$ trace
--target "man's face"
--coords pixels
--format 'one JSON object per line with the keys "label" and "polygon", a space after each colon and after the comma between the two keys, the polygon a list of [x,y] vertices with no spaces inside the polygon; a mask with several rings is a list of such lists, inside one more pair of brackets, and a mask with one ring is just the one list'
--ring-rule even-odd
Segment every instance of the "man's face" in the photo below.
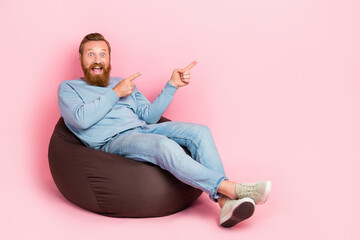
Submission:
{"label": "man's face", "polygon": [[111,67],[110,60],[110,56],[107,45],[105,41],[90,41],[85,44],[83,49],[83,53],[80,57],[81,65],[84,72],[84,79],[88,84],[103,87],[107,86],[109,83],[109,79]]}

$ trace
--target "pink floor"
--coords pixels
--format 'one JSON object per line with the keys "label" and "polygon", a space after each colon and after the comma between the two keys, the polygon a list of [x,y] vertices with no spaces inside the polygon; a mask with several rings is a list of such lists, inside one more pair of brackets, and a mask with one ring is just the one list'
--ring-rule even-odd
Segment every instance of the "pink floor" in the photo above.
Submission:
{"label": "pink floor", "polygon": [[[219,207],[207,199],[209,198],[204,194],[191,206],[182,212],[166,217],[146,219],[121,219],[105,217],[83,210],[65,200],[58,191],[49,176],[41,177],[35,175],[45,173],[29,166],[24,167],[33,170],[31,174],[25,170],[17,170],[16,174],[22,174],[22,178],[15,182],[3,181],[2,186],[7,190],[3,197],[3,209],[2,220],[6,227],[2,232],[7,239],[110,239],[116,238],[135,239],[149,238],[154,239],[181,239],[188,238],[195,239],[200,238],[215,239],[223,237],[253,239],[357,239],[357,232],[359,208],[358,169],[340,164],[332,164],[325,167],[321,164],[315,164],[310,158],[297,165],[289,162],[296,161],[302,161],[294,156],[283,156],[287,159],[270,159],[272,163],[245,161],[241,164],[226,164],[227,169],[243,169],[244,175],[238,178],[248,181],[257,180],[253,175],[263,176],[272,180],[273,189],[266,205],[257,206],[255,213],[250,219],[230,229],[219,228]],[[238,171],[229,171],[229,177],[236,178]],[[46,159],[33,163],[39,166],[40,162],[46,164]],[[328,161],[336,161],[333,157]]]}
{"label": "pink floor", "polygon": [[[293,1],[280,0],[240,1],[191,0],[83,1],[7,0],[0,3],[0,21],[3,29],[0,39],[1,93],[2,115],[0,124],[2,157],[0,189],[1,222],[0,239],[196,239],[359,239],[360,189],[360,2],[352,0],[336,1],[315,0]],[[144,74],[136,80],[137,87],[152,101],[169,78],[174,68],[185,66],[195,59],[199,62],[192,70],[191,83],[177,92],[171,105],[164,115],[174,120],[205,124],[211,129],[229,178],[235,181],[248,182],[271,179],[273,188],[267,204],[257,207],[253,217],[231,229],[219,228],[219,208],[203,194],[194,204],[184,211],[167,217],[147,219],[119,219],[100,216],[78,208],[63,198],[52,181],[47,160],[47,148],[52,131],[60,115],[57,106],[57,87],[61,81],[81,77],[81,69],[78,60],[77,48],[83,36],[91,32],[102,32],[112,45],[112,76],[126,77],[140,70]]]}

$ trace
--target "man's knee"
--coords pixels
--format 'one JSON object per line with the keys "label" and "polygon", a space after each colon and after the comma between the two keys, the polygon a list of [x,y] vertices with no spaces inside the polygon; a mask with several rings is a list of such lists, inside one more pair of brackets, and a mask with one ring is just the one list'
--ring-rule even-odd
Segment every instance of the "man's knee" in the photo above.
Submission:
{"label": "man's knee", "polygon": [[210,129],[207,126],[199,124],[195,124],[193,128],[194,128],[194,132],[200,136],[202,137],[205,136],[211,135]]}

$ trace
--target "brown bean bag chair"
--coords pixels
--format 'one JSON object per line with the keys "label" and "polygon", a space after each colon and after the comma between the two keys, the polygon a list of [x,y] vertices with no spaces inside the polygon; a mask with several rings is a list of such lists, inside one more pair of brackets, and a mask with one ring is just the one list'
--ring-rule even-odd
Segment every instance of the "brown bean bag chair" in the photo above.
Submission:
{"label": "brown bean bag chair", "polygon": [[[157,166],[147,163],[140,162],[117,155],[108,153],[90,148],[86,147],[65,125],[63,118],[60,118],[51,137],[48,154],[49,163],[52,176],[57,187],[66,199],[78,206],[96,213],[113,217],[156,217],[169,215],[185,209],[201,195],[202,191],[185,184],[178,180],[173,175]],[[165,117],[158,122],[169,121]]]}

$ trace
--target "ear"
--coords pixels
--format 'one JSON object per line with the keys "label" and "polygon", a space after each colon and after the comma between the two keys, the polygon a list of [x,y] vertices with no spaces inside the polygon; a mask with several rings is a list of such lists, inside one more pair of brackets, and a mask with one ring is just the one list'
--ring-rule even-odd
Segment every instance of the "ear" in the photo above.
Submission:
{"label": "ear", "polygon": [[79,60],[81,63],[82,57],[82,56],[79,52]]}

